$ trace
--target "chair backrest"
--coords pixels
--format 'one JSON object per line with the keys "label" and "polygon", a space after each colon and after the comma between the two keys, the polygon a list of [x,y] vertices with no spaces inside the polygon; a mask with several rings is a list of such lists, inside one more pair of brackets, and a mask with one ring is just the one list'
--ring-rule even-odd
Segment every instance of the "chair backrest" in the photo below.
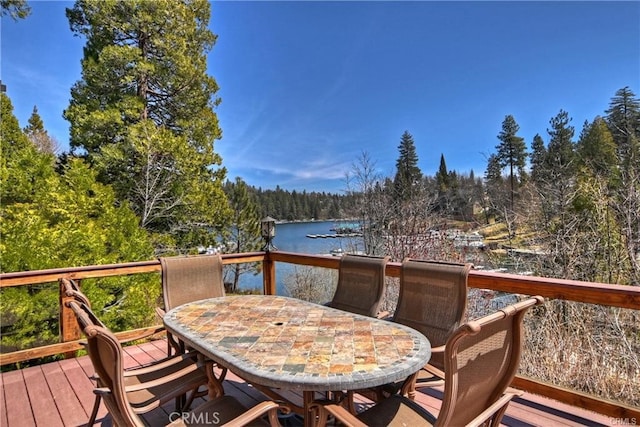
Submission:
{"label": "chair backrest", "polygon": [[222,269],[222,259],[220,254],[207,255],[166,257],[159,258],[162,270],[162,283],[164,306],[165,311],[188,302],[209,298],[225,296]]}
{"label": "chair backrest", "polygon": [[123,354],[121,345],[113,333],[100,322],[88,306],[80,302],[71,300],[66,302],[67,306],[72,309],[80,327],[83,331],[88,341],[87,350],[93,366],[102,384],[109,389],[110,393],[101,395],[114,421],[114,425],[131,426],[145,426],[139,415],[135,414],[126,397],[123,371],[124,373]]}
{"label": "chair backrest", "polygon": [[[461,325],[465,315],[467,304],[467,278],[473,264],[466,264],[410,259],[405,259],[402,264],[400,279],[400,287],[398,301],[392,321],[411,327],[419,331],[429,339],[432,347],[444,346],[452,333]],[[444,358],[443,353],[434,353],[429,363],[440,370],[444,369]]]}
{"label": "chair backrest", "polygon": [[363,315],[375,317],[378,313],[378,308],[384,295],[385,283],[385,267],[390,258],[388,256],[380,257],[362,255],[344,254],[340,261],[338,283],[333,299],[327,304],[331,307]]}
{"label": "chair backrest", "polygon": [[445,382],[443,404],[435,425],[441,426],[458,425],[466,425],[501,397],[513,379],[519,367],[522,343],[523,318],[527,309],[544,301],[542,297],[536,296],[504,308],[480,319],[468,322],[456,330],[446,343],[445,354]]}

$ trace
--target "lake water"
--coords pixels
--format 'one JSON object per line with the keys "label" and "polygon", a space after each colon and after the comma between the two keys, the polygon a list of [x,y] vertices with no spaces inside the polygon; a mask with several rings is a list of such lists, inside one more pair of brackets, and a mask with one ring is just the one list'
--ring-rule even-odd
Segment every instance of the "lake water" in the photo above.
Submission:
{"label": "lake water", "polygon": [[[346,252],[354,252],[363,250],[362,238],[347,237],[321,238],[310,238],[306,235],[332,235],[336,233],[330,230],[341,223],[332,221],[318,221],[314,222],[304,222],[284,223],[276,225],[276,235],[273,242],[277,249],[282,251],[313,254],[330,254],[332,250],[337,250],[341,249]],[[283,279],[291,273],[296,266],[291,264],[281,263],[276,263],[276,273],[277,291],[278,295],[284,295],[283,286]],[[254,275],[247,273],[240,277],[240,289],[262,289],[262,274]]]}
{"label": "lake water", "polygon": [[[336,235],[332,228],[341,225],[349,224],[348,222],[319,221],[315,222],[304,222],[284,223],[276,225],[276,235],[273,243],[278,250],[290,252],[325,255],[329,254],[334,250],[340,250],[351,253],[364,252],[364,246],[362,237],[324,237],[311,238],[307,235]],[[286,295],[284,288],[284,281],[287,276],[294,272],[295,268],[300,268],[300,266],[278,262],[276,266],[276,290],[279,295]],[[502,265],[495,267],[488,265],[483,252],[475,249],[467,253],[472,257],[466,260],[475,264],[476,268],[489,268],[506,267],[505,271],[517,273],[517,269],[507,265]],[[241,276],[239,287],[244,290],[263,289],[262,274],[254,275],[246,273]]]}

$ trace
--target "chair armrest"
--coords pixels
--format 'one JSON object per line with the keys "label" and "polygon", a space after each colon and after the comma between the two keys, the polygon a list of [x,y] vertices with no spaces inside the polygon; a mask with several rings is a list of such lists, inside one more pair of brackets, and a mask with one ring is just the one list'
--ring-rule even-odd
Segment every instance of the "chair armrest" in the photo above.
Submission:
{"label": "chair armrest", "polygon": [[383,312],[379,312],[376,317],[379,319],[391,321],[392,317],[392,316],[389,311],[381,311]]}
{"label": "chair armrest", "polygon": [[280,405],[273,401],[264,401],[249,409],[245,412],[224,425],[226,427],[243,427],[249,425],[251,422],[267,413],[272,412],[269,418],[277,421],[277,411],[280,407]]}
{"label": "chair armrest", "polygon": [[162,320],[166,312],[165,311],[165,310],[159,307],[156,307],[155,309],[156,313],[160,318]]}
{"label": "chair armrest", "polygon": [[93,389],[94,394],[102,396],[105,395],[110,395],[111,393],[111,391],[106,387],[99,387]]}
{"label": "chair armrest", "polygon": [[160,362],[149,365],[139,367],[135,367],[128,369],[124,371],[124,377],[140,375],[148,373],[152,373],[160,369],[164,369],[182,362],[187,359],[194,359],[194,363],[201,367],[205,366],[204,363],[197,363],[196,359],[197,353],[195,352],[192,352],[183,354],[164,359]]}
{"label": "chair armrest", "polygon": [[194,372],[202,367],[202,365],[194,363],[182,369],[168,374],[156,379],[150,381],[137,383],[135,384],[125,386],[126,392],[130,392],[142,390],[164,385],[165,384],[174,381],[179,378],[183,377]]}
{"label": "chair armrest", "polygon": [[142,335],[140,336],[129,338],[123,339],[119,339],[119,342],[122,344],[131,342],[141,340],[165,331],[165,329],[164,325],[156,325],[153,330],[148,331]]}
{"label": "chair armrest", "polygon": [[441,370],[429,364],[426,364],[422,369],[426,371],[432,375],[443,379],[445,378],[445,373]]}
{"label": "chair armrest", "polygon": [[511,397],[519,397],[523,395],[524,393],[524,391],[512,387],[508,387],[505,392],[506,393],[514,395]]}
{"label": "chair armrest", "polygon": [[484,425],[486,421],[493,417],[497,413],[505,409],[513,397],[522,394],[522,392],[512,389],[510,389],[514,392],[508,391],[504,394],[495,402],[467,424],[467,427],[474,427]]}
{"label": "chair armrest", "polygon": [[431,353],[444,353],[445,349],[445,345],[440,345],[442,346],[432,347],[431,349]]}
{"label": "chair armrest", "polygon": [[347,427],[369,427],[358,419],[343,406],[333,403],[314,402],[310,406],[310,412],[314,413],[317,411],[319,426],[325,426],[328,418],[329,413],[333,416]]}

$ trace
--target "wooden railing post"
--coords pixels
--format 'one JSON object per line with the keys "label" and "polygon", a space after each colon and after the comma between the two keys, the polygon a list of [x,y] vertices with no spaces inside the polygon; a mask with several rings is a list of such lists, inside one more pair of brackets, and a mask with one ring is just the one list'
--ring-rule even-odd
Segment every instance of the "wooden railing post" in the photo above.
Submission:
{"label": "wooden railing post", "polygon": [[265,295],[277,295],[276,284],[275,263],[270,256],[270,252],[266,252],[265,257],[263,261],[263,291]]}
{"label": "wooden railing post", "polygon": [[[66,342],[78,340],[80,338],[81,334],[75,315],[71,309],[66,306],[66,301],[74,299],[66,296],[64,286],[59,281],[59,291],[60,313],[59,320],[60,338],[61,342]],[[75,357],[75,351],[71,351],[63,353],[64,358],[71,358]]]}

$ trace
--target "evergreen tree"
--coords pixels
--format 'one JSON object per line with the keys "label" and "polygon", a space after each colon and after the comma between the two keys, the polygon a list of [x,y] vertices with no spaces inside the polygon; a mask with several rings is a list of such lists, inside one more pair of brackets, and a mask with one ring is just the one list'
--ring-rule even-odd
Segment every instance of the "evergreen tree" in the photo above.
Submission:
{"label": "evergreen tree", "polygon": [[615,283],[622,277],[629,276],[629,264],[625,262],[624,249],[620,227],[616,224],[612,201],[613,196],[619,180],[615,142],[604,120],[598,116],[592,123],[586,122],[576,146],[576,195],[573,200],[574,218],[575,223],[571,237],[581,244],[567,246],[572,249],[573,278],[580,280],[610,283]]}
{"label": "evergreen tree", "polygon": [[436,174],[436,180],[438,187],[438,192],[445,193],[449,187],[450,184],[449,179],[449,173],[446,165],[445,158],[443,154],[441,154],[441,157],[438,171]]}
{"label": "evergreen tree", "polygon": [[[60,176],[55,172],[54,155],[40,152],[21,130],[12,110],[9,98],[4,94],[0,94],[2,110],[0,145],[1,156],[0,215],[0,267],[2,272],[22,271],[146,260],[152,258],[153,252],[146,232],[139,228],[137,216],[124,204],[117,203],[112,189],[97,182],[95,174],[81,159],[71,159]],[[0,289],[0,317],[15,319],[9,332],[1,336],[3,347],[28,348],[34,343],[43,344],[55,342],[58,338],[59,293],[56,286],[39,285]],[[93,307],[102,319],[117,330],[137,328],[151,325],[155,320],[154,307],[160,288],[151,284],[153,278],[142,275],[85,282],[85,290],[93,302]]]}
{"label": "evergreen tree", "polygon": [[487,215],[494,215],[502,212],[505,198],[504,195],[504,180],[502,176],[502,168],[496,154],[491,154],[488,159],[487,166],[484,177],[486,186],[487,199],[485,205],[485,211]]}
{"label": "evergreen tree", "polygon": [[640,136],[640,100],[636,98],[634,93],[628,87],[624,87],[616,92],[615,96],[611,99],[609,107],[606,111],[607,115],[606,120],[609,126],[609,128],[618,147],[619,155],[623,163],[629,165],[635,162],[637,167]]}
{"label": "evergreen tree", "polygon": [[544,141],[540,135],[536,134],[533,139],[531,146],[530,160],[531,168],[531,178],[534,183],[539,184],[545,179],[546,175],[545,169],[547,152]]}
{"label": "evergreen tree", "polygon": [[574,127],[569,125],[571,120],[566,112],[562,110],[550,120],[551,128],[547,130],[550,138],[545,159],[545,171],[548,173],[538,191],[545,196],[542,200],[543,224],[550,249],[550,264],[555,265],[555,272],[562,278],[571,278],[571,255],[566,246],[567,235],[571,234],[572,212],[576,186],[575,174],[577,165],[575,154],[575,145],[572,140],[574,133]]}
{"label": "evergreen tree", "polygon": [[44,123],[38,112],[37,108],[35,105],[28,121],[28,125],[23,130],[27,136],[40,152],[55,154],[58,150],[58,146],[57,141],[50,136],[44,127]]}
{"label": "evergreen tree", "polygon": [[98,169],[103,182],[113,184],[120,199],[129,202],[148,230],[177,237],[181,246],[194,246],[203,239],[211,228],[226,228],[229,212],[222,185],[226,172],[221,166],[221,157],[214,152],[214,141],[222,135],[214,109],[220,101],[215,95],[218,89],[215,80],[206,74],[206,54],[213,46],[217,37],[208,29],[210,3],[205,0],[181,1],[160,0],[152,1],[140,0],[99,2],[80,0],[67,13],[72,31],[87,38],[82,64],[82,79],[72,87],[71,102],[64,115],[70,122],[70,143],[73,151],[87,156],[92,165]]}
{"label": "evergreen tree", "polygon": [[396,173],[394,181],[394,186],[396,199],[402,201],[410,200],[416,193],[419,184],[422,178],[422,174],[418,164],[418,158],[412,135],[406,130],[401,137],[401,141],[398,147],[399,152],[399,156],[396,162]]}
{"label": "evergreen tree", "polygon": [[524,139],[516,135],[520,127],[519,126],[512,115],[507,115],[502,124],[502,130],[497,136],[501,143],[496,146],[497,152],[496,159],[501,168],[509,168],[510,198],[510,208],[513,213],[514,209],[514,204],[517,188],[524,179],[524,170],[527,154]]}
{"label": "evergreen tree", "polygon": [[591,123],[586,122],[581,133],[579,140],[576,146],[577,162],[577,166],[581,168],[586,167],[592,175],[600,176],[612,180],[612,184],[616,180],[618,159],[616,151],[616,145],[612,135],[605,121],[602,118],[598,117]]}
{"label": "evergreen tree", "polygon": [[1,154],[0,159],[0,176],[2,184],[0,188],[0,200],[4,206],[16,203],[23,203],[32,200],[33,195],[39,190],[38,185],[42,185],[53,173],[54,156],[48,155],[38,155],[35,147],[21,130],[18,121],[14,116],[12,103],[6,94],[0,93],[0,133]]}
{"label": "evergreen tree", "polygon": [[443,153],[441,155],[440,164],[435,176],[435,182],[437,195],[437,199],[434,208],[442,214],[454,215],[459,217],[465,216],[468,209],[468,205],[469,201],[462,195],[460,186],[461,180],[456,171],[448,171]]}
{"label": "evergreen tree", "polygon": [[[241,178],[237,177],[234,183],[226,183],[225,188],[232,213],[232,222],[229,235],[226,240],[229,251],[236,253],[251,252],[260,250],[262,242],[260,228],[260,217],[257,206],[250,193],[247,185]],[[258,264],[233,264],[231,280],[225,280],[225,285],[228,292],[234,293],[238,292],[240,276],[245,273],[251,271],[257,274],[260,270]]]}
{"label": "evergreen tree", "polygon": [[569,179],[573,176],[575,164],[574,163],[575,146],[572,140],[574,133],[574,127],[569,125],[571,119],[566,111],[561,110],[558,115],[550,120],[551,128],[547,130],[550,138],[547,150],[546,163],[552,175],[552,179]]}
{"label": "evergreen tree", "polygon": [[22,19],[26,18],[31,12],[31,9],[26,0],[0,0],[0,4],[1,16],[10,16],[13,20]]}
{"label": "evergreen tree", "polygon": [[615,196],[615,208],[617,215],[617,219],[625,239],[627,255],[631,265],[631,284],[640,285],[640,150],[640,101],[629,88],[625,87],[616,92],[610,103],[606,120],[618,150],[620,173],[620,183]]}
{"label": "evergreen tree", "polygon": [[23,131],[27,134],[35,132],[40,132],[45,131],[43,122],[38,112],[37,106],[33,106],[32,114],[28,120],[28,124]]}

